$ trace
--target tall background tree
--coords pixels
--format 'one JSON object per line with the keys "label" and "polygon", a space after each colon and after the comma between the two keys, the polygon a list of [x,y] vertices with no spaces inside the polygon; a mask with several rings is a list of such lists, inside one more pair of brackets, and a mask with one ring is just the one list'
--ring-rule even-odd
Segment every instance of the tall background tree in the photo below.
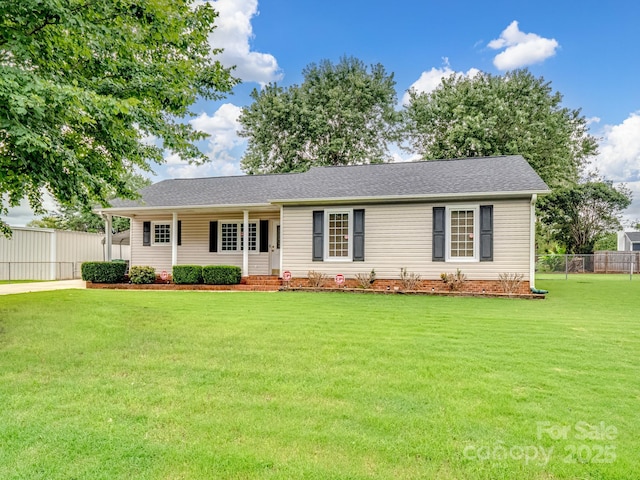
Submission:
{"label": "tall background tree", "polygon": [[596,242],[611,232],[621,228],[620,218],[622,210],[628,207],[631,202],[629,191],[623,186],[614,187],[610,182],[602,181],[589,181],[571,187],[558,189],[548,196],[542,198],[539,204],[539,211],[541,215],[541,220],[548,225],[552,237],[566,247],[568,253],[585,254],[593,253]]}
{"label": "tall background tree", "polygon": [[304,81],[300,84],[285,88],[270,83],[262,90],[252,92],[253,103],[244,109],[240,117],[241,130],[240,135],[248,138],[248,146],[242,161],[242,169],[249,174],[282,172],[305,171],[313,165],[344,165],[382,162],[388,160],[388,143],[397,140],[397,123],[399,116],[395,109],[397,101],[393,74],[388,74],[380,63],[369,68],[361,61],[352,57],[344,57],[335,65],[326,59],[318,64],[312,63],[303,70]]}
{"label": "tall background tree", "polygon": [[[26,197],[35,212],[42,212],[42,193],[47,190],[62,207],[96,203],[106,204],[109,196],[131,197],[136,194],[127,184],[126,177],[135,167],[147,171],[153,162],[162,163],[164,147],[194,163],[207,160],[193,143],[206,136],[180,120],[191,113],[189,108],[197,98],[218,99],[237,83],[228,70],[217,61],[208,41],[216,16],[211,5],[190,0],[23,0],[0,2],[0,193],[0,215]],[[143,141],[150,137],[158,138],[160,146]],[[0,221],[0,231],[9,232],[8,226]]]}
{"label": "tall background tree", "polygon": [[444,79],[439,87],[428,93],[410,92],[410,100],[405,110],[406,134],[413,151],[428,160],[433,159],[519,154],[523,156],[549,186],[553,188],[575,184],[587,159],[597,153],[597,143],[595,138],[589,134],[586,119],[577,111],[562,106],[562,94],[553,91],[549,83],[542,78],[536,78],[526,70],[515,70],[500,77],[481,72],[471,77],[454,75]]}

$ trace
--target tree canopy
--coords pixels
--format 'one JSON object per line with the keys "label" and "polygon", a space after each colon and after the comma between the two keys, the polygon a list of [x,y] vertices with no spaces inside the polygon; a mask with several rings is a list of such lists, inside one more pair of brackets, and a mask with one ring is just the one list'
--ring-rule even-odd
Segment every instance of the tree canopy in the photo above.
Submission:
{"label": "tree canopy", "polygon": [[[65,205],[61,206],[56,210],[47,212],[46,216],[31,221],[27,226],[34,227],[87,232],[97,232],[101,233],[105,231],[105,219],[92,211],[90,206],[76,202],[71,205]],[[129,189],[133,191],[138,191],[144,187],[151,185],[151,180],[139,174],[133,173],[129,173],[124,175],[125,180]],[[112,227],[116,232],[120,232],[129,229],[130,225],[129,218],[114,216],[112,220]]]}
{"label": "tree canopy", "polygon": [[571,187],[558,189],[548,196],[543,197],[539,203],[539,209],[541,220],[549,226],[551,237],[566,246],[568,253],[585,254],[593,253],[596,242],[608,234],[620,229],[621,225],[620,220],[621,212],[631,204],[631,193],[623,186],[615,187],[608,181],[589,181]]}
{"label": "tree canopy", "polygon": [[515,70],[502,76],[480,73],[470,77],[455,74],[443,80],[439,87],[428,93],[410,92],[410,101],[405,110],[405,125],[407,138],[413,151],[428,160],[433,159],[520,154],[526,159],[546,183],[552,188],[570,185],[577,182],[585,161],[598,152],[595,138],[589,134],[586,120],[579,111],[561,107],[562,95],[552,91],[550,84],[541,77],[537,78],[526,70]]}
{"label": "tree canopy", "polygon": [[[22,0],[0,2],[0,193],[0,213],[6,213],[8,207],[17,205],[22,198],[27,198],[35,211],[42,212],[42,194],[46,189],[63,206],[96,202],[106,205],[109,196],[132,197],[136,193],[127,185],[126,176],[135,167],[147,171],[153,162],[162,163],[165,148],[177,153],[184,159],[198,163],[206,159],[193,143],[206,136],[181,120],[191,114],[189,108],[197,98],[217,99],[232,89],[236,82],[231,73],[218,62],[208,40],[217,14],[209,4],[186,0]],[[8,226],[0,221],[0,229],[8,233]]]}
{"label": "tree canopy", "polygon": [[241,128],[240,135],[248,139],[248,146],[242,161],[242,169],[249,174],[304,171],[314,165],[344,165],[382,162],[389,159],[387,147],[389,142],[396,141],[398,114],[395,110],[397,100],[393,74],[388,74],[380,63],[367,68],[364,63],[354,57],[344,57],[335,65],[326,59],[318,64],[312,63],[303,70],[304,81],[300,84],[285,88],[272,83],[261,90],[255,89],[251,95],[254,103],[243,109],[240,119]]}

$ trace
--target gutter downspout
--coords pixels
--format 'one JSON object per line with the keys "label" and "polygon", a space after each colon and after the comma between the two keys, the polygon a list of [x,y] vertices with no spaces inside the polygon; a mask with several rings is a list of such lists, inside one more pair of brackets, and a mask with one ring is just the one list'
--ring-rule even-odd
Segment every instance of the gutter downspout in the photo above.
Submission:
{"label": "gutter downspout", "polygon": [[530,272],[529,274],[530,288],[535,288],[535,259],[536,253],[535,249],[536,231],[536,220],[535,205],[537,201],[537,194],[533,194],[531,199],[530,212]]}

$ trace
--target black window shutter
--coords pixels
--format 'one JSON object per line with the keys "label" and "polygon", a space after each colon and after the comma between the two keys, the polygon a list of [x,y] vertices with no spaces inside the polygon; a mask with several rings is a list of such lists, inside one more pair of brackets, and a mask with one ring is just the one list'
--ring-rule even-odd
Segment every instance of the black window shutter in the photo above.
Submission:
{"label": "black window shutter", "polygon": [[313,232],[312,255],[312,261],[323,261],[323,250],[324,234],[323,230],[324,226],[324,211],[313,211]]}
{"label": "black window shutter", "polygon": [[365,226],[364,216],[365,209],[353,210],[354,221],[353,234],[353,261],[365,261],[364,254]]}
{"label": "black window shutter", "polygon": [[151,223],[150,221],[146,221],[144,222],[143,223],[143,246],[150,246],[151,242]]}
{"label": "black window shutter", "polygon": [[177,245],[181,245],[182,230],[181,225],[181,220],[178,220],[177,225]]}
{"label": "black window shutter", "polygon": [[209,229],[209,252],[218,252],[218,221],[211,221]]}
{"label": "black window shutter", "polygon": [[260,241],[259,252],[269,252],[269,220],[260,220],[260,224],[259,228],[260,230]]}
{"label": "black window shutter", "polygon": [[433,212],[432,227],[433,232],[432,249],[432,261],[445,261],[446,241],[446,234],[445,207],[433,207]]}
{"label": "black window shutter", "polygon": [[484,206],[480,206],[480,261],[493,261],[493,205],[486,205]]}

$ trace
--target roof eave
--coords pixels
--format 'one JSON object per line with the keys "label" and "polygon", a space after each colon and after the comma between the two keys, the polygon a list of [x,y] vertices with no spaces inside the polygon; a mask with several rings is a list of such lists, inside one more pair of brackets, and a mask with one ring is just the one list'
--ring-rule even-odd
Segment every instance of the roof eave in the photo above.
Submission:
{"label": "roof eave", "polygon": [[529,198],[533,195],[545,195],[551,193],[551,190],[525,190],[523,191],[489,192],[475,192],[459,193],[416,195],[401,195],[387,196],[365,197],[344,197],[322,198],[274,199],[269,200],[271,204],[280,205],[317,205],[359,203],[408,203],[426,201],[449,201],[455,199],[463,200],[480,199],[498,199],[521,198]]}
{"label": "roof eave", "polygon": [[115,215],[127,213],[134,215],[141,213],[157,212],[174,211],[179,212],[185,210],[200,210],[204,211],[209,210],[233,210],[256,209],[263,209],[275,206],[270,203],[255,203],[253,204],[222,204],[200,205],[147,206],[141,205],[125,207],[113,207],[93,209],[98,214],[110,214]]}

